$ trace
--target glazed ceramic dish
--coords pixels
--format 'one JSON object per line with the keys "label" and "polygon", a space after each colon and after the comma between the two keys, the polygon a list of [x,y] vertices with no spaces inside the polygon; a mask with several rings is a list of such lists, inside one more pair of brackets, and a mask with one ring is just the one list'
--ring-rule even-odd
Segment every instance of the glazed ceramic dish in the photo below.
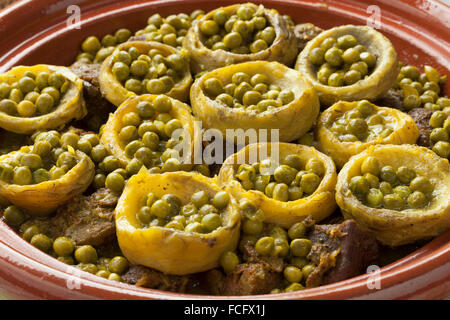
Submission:
{"label": "glazed ceramic dish", "polygon": [[[48,64],[66,66],[73,63],[83,40],[90,35],[104,35],[122,27],[135,31],[145,25],[148,17],[156,12],[164,16],[181,12],[190,12],[199,8],[209,11],[221,6],[233,5],[234,1],[179,0],[163,1],[98,1],[82,0],[68,11],[55,0],[36,0],[34,6],[28,6],[25,1],[19,2],[0,12],[0,36],[2,43],[0,50],[0,72],[3,73],[18,65]],[[351,24],[370,24],[386,36],[397,50],[398,59],[404,63],[417,66],[432,65],[442,74],[448,74],[449,56],[448,22],[446,18],[450,13],[450,8],[436,0],[421,0],[412,5],[407,1],[339,1],[267,0],[262,2],[266,8],[274,8],[282,14],[289,14],[296,24],[310,22],[324,29]],[[230,299],[230,296],[221,296],[186,294],[150,289],[112,281],[82,271],[61,262],[35,248],[22,238],[2,220],[0,224],[0,294],[7,298],[48,299],[205,299]],[[450,296],[450,231],[447,231],[422,246],[398,259],[389,258],[392,262],[373,272],[330,284],[298,291],[264,295],[243,296],[239,299],[443,299]],[[66,12],[76,13],[79,8],[81,13],[81,21],[79,28],[72,23],[78,20]],[[450,81],[447,81],[442,93],[448,96],[450,89]]]}

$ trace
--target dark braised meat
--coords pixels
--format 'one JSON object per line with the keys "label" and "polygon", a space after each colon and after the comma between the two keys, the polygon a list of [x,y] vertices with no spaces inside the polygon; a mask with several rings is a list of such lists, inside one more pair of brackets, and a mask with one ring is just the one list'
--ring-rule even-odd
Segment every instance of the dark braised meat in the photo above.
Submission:
{"label": "dark braised meat", "polygon": [[122,280],[127,283],[142,287],[169,291],[176,292],[185,292],[191,285],[192,280],[190,276],[186,276],[166,275],[163,273],[153,269],[138,265],[132,265],[124,275],[122,275]]}
{"label": "dark braised meat", "polygon": [[98,78],[101,64],[89,64],[79,61],[70,66],[70,68],[75,74],[83,80],[83,95],[86,102],[88,113],[86,117],[80,121],[84,128],[85,127],[91,130],[97,131],[101,125],[107,121],[109,114],[115,110],[115,106],[109,102],[102,96],[99,85]]}
{"label": "dark braised meat", "polygon": [[433,130],[432,126],[429,123],[433,111],[428,109],[420,108],[415,108],[407,113],[412,117],[416,124],[419,130],[419,137],[417,141],[418,145],[426,147],[431,147],[432,145],[430,138],[431,131]]}
{"label": "dark braised meat", "polygon": [[298,41],[298,45],[299,51],[304,50],[302,49],[306,46],[307,42],[311,40],[323,31],[324,30],[320,28],[311,23],[305,23],[303,24],[299,24],[293,27],[293,30],[296,37]]}
{"label": "dark braised meat", "polygon": [[384,107],[386,107],[398,109],[404,111],[403,102],[403,95],[402,90],[396,89],[391,89],[393,88],[389,89],[387,93],[378,99],[375,103],[377,105]]}
{"label": "dark braised meat", "polygon": [[312,242],[313,246],[308,257],[317,265],[316,269],[308,276],[306,283],[307,287],[314,287],[325,284],[332,283],[346,279],[365,273],[367,267],[377,260],[379,253],[379,248],[375,239],[363,232],[354,220],[347,220],[342,223],[337,225],[315,225],[308,237]]}
{"label": "dark braised meat", "polygon": [[209,291],[214,294],[219,295],[230,295],[234,296],[249,295],[265,294],[278,287],[282,280],[282,274],[284,266],[283,259],[276,257],[263,257],[257,254],[255,248],[248,245],[244,247],[243,258],[245,262],[238,265],[234,271],[227,275],[217,269],[206,272],[204,276],[204,280]]}
{"label": "dark braised meat", "polygon": [[37,225],[40,231],[45,234],[54,239],[60,236],[66,236],[72,239],[78,245],[88,245],[99,246],[110,242],[115,236],[114,209],[117,203],[118,198],[109,189],[103,188],[88,196],[80,195],[73,198],[69,203],[58,209],[56,213],[53,217],[46,219],[42,219],[35,218],[28,223]]}

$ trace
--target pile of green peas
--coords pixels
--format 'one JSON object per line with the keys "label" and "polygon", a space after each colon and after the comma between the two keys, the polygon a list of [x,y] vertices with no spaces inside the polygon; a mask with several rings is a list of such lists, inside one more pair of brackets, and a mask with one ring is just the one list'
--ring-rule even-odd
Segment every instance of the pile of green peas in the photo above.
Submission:
{"label": "pile of green peas", "polygon": [[221,49],[227,51],[237,54],[245,54],[256,53],[265,50],[272,45],[276,37],[276,32],[273,26],[269,25],[269,23],[263,12],[257,11],[255,7],[244,4],[239,6],[235,13],[230,15],[225,9],[220,9],[216,10],[213,17],[207,20],[202,20],[199,24],[200,31],[204,38],[203,42],[205,46],[212,50],[217,50]]}
{"label": "pile of green peas", "polygon": [[294,201],[313,194],[320,184],[324,174],[325,170],[323,163],[317,159],[311,158],[304,164],[299,155],[289,155],[284,159],[283,164],[277,166],[272,173],[270,169],[273,163],[268,159],[264,160],[251,165],[247,164],[240,165],[235,176],[235,177],[241,184],[245,190],[256,190],[262,192],[268,197],[278,201]]}
{"label": "pile of green peas", "polygon": [[11,84],[4,82],[0,82],[0,111],[12,116],[25,117],[34,117],[44,115],[50,113],[57,107],[62,96],[67,92],[70,87],[70,82],[59,72],[41,72],[37,74],[27,70],[19,80]]}
{"label": "pile of green peas", "polygon": [[38,249],[55,257],[60,261],[70,265],[74,265],[81,270],[89,272],[110,280],[121,281],[121,276],[128,268],[129,264],[127,259],[122,256],[116,256],[112,258],[103,257],[99,257],[96,249],[90,245],[77,246],[69,237],[63,236],[57,237],[53,239],[40,231],[38,226],[31,220],[27,221],[28,217],[18,206],[10,205],[5,208],[3,215],[4,220],[10,225],[18,228],[23,239],[29,242]]}
{"label": "pile of green peas", "polygon": [[106,58],[112,54],[116,46],[127,41],[132,35],[131,31],[127,29],[122,28],[117,30],[114,34],[108,34],[103,36],[101,40],[95,36],[90,36],[85,39],[82,43],[81,48],[82,52],[77,56],[76,60],[79,61],[90,64],[91,63],[99,63],[103,62]]}
{"label": "pile of green peas", "polygon": [[[304,289],[304,283],[311,272],[315,269],[315,265],[307,258],[312,246],[311,241],[305,237],[308,229],[303,222],[298,222],[294,224],[287,230],[279,226],[272,224],[268,224],[264,222],[264,213],[254,205],[254,203],[247,199],[242,199],[239,204],[239,208],[243,217],[241,228],[241,239],[239,245],[239,250],[243,252],[246,245],[254,246],[257,254],[264,257],[281,257],[286,264],[283,272],[286,286],[284,289],[275,289],[272,293],[286,292]],[[237,254],[232,252],[226,252],[221,259],[221,265],[225,272],[231,272],[239,263],[239,258]]]}
{"label": "pile of green peas", "polygon": [[162,94],[168,92],[182,79],[188,65],[188,60],[182,53],[174,53],[167,56],[158,49],[152,49],[146,53],[140,52],[137,48],[132,46],[127,50],[121,50],[116,53],[113,60],[112,72],[118,81],[128,90],[138,94],[150,93],[151,94]]}
{"label": "pile of green peas", "polygon": [[0,162],[0,179],[8,183],[19,185],[29,185],[38,184],[47,181],[59,179],[79,163],[77,156],[67,148],[67,145],[61,143],[60,135],[57,131],[41,132],[36,135],[33,146],[28,147],[28,150],[23,150]]}
{"label": "pile of green peas", "polygon": [[144,29],[137,31],[135,35],[138,36],[145,35],[147,41],[155,41],[178,48],[182,47],[183,40],[186,35],[188,30],[191,26],[193,20],[200,18],[204,14],[204,10],[195,10],[189,15],[182,13],[170,15],[164,18],[158,13],[154,14],[148,18],[147,25]]}
{"label": "pile of green peas", "polygon": [[143,200],[143,205],[137,214],[138,220],[146,227],[159,226],[179,230],[186,232],[202,233],[210,233],[223,226],[221,213],[228,205],[230,198],[228,193],[224,191],[219,191],[211,199],[206,191],[200,190],[192,194],[189,202],[185,204],[174,194],[166,194],[159,198],[152,193],[145,196]]}
{"label": "pile of green peas", "polygon": [[281,89],[277,84],[271,84],[269,79],[265,74],[259,73],[251,75],[244,72],[236,72],[231,79],[231,83],[224,85],[221,80],[214,77],[209,78],[204,81],[203,86],[204,91],[210,98],[223,104],[230,108],[244,108],[249,111],[262,112],[269,111],[290,103],[295,99],[295,95],[293,91],[289,89]]}
{"label": "pile of green peas", "polygon": [[340,141],[347,142],[354,142],[358,141],[365,142],[377,139],[378,137],[386,138],[393,132],[393,128],[392,124],[387,122],[385,118],[380,114],[376,112],[373,104],[366,100],[363,100],[358,102],[355,108],[347,111],[341,116],[336,119],[335,120],[330,127],[330,131],[336,135]]}
{"label": "pile of green peas", "polygon": [[126,171],[132,174],[136,174],[143,165],[151,169],[152,173],[179,171],[181,168],[181,163],[178,157],[181,156],[180,152],[174,148],[183,141],[171,137],[176,130],[181,130],[183,126],[180,120],[172,117],[169,113],[172,108],[172,101],[166,96],[160,95],[155,98],[153,102],[143,101],[138,103],[136,112],[132,111],[124,114],[121,120],[122,128],[118,133],[119,138],[124,146],[124,150],[127,156],[131,159],[129,163],[126,167]]}
{"label": "pile of green peas", "polygon": [[369,156],[362,162],[360,171],[361,175],[353,176],[349,182],[350,191],[356,196],[365,204],[374,208],[384,208],[398,211],[421,208],[428,206],[432,198],[434,187],[427,177],[418,175],[413,169],[405,166],[401,166],[396,169],[388,165],[381,167],[378,160],[374,156]]}
{"label": "pile of green peas", "polygon": [[424,66],[424,72],[420,73],[417,67],[410,65],[403,65],[397,78],[396,87],[403,90],[403,107],[407,110],[421,107],[432,110],[441,110],[446,106],[450,106],[450,99],[439,96],[440,92],[440,86],[446,82],[446,76],[441,76],[436,69],[430,66]]}
{"label": "pile of green peas", "polygon": [[430,118],[429,124],[433,129],[430,134],[430,139],[433,144],[432,150],[441,157],[449,159],[450,157],[450,106],[446,106],[442,111],[438,110],[433,113]]}
{"label": "pile of green peas", "polygon": [[309,59],[313,65],[317,67],[317,78],[320,83],[330,86],[337,87],[352,85],[370,75],[376,65],[377,57],[373,54],[367,51],[364,45],[358,43],[358,40],[352,35],[348,34],[337,38],[329,37],[323,40],[319,47],[313,48],[309,54]]}

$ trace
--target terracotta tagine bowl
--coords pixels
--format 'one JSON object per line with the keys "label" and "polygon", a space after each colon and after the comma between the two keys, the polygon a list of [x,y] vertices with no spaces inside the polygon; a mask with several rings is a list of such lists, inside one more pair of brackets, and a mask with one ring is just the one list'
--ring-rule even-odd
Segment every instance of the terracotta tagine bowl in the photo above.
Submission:
{"label": "terracotta tagine bowl", "polygon": [[[0,12],[0,72],[4,72],[17,64],[31,65],[41,63],[61,65],[68,65],[73,62],[83,39],[89,35],[103,35],[124,26],[135,31],[146,24],[147,17],[156,12],[164,16],[180,12],[188,12],[200,8],[207,11],[220,6],[230,5],[236,2],[231,0],[178,0],[156,1],[122,0],[80,0],[76,2],[81,14],[81,24],[79,30],[69,23],[76,8],[67,8],[71,3],[55,0],[35,0],[31,6],[27,1],[19,1]],[[426,63],[438,69],[440,73],[448,74],[450,43],[448,28],[450,8],[438,0],[397,1],[383,0],[322,0],[268,0],[263,2],[266,7],[278,9],[281,13],[290,15],[296,23],[311,22],[324,29],[344,24],[369,24],[376,27],[378,12],[380,16],[380,30],[391,40],[403,62],[413,64],[420,68]],[[111,281],[92,275],[60,262],[35,248],[16,234],[0,220],[0,296],[5,298],[22,299],[176,299],[184,298],[195,299],[236,299],[236,297],[188,295],[148,289]],[[240,297],[254,299],[442,299],[450,296],[450,230],[402,259],[383,267],[376,272],[363,275],[336,283],[302,291],[272,295]],[[450,81],[448,81],[444,92],[450,94]]]}

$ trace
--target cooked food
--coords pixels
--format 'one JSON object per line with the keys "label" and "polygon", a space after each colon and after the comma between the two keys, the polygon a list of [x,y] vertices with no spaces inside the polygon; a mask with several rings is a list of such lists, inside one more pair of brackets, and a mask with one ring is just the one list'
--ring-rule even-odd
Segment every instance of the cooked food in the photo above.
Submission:
{"label": "cooked food", "polygon": [[[336,207],[334,200],[334,189],[336,181],[336,171],[333,161],[327,156],[310,147],[286,143],[267,144],[263,143],[249,145],[227,159],[222,166],[218,176],[219,185],[223,187],[238,200],[249,199],[264,212],[266,222],[280,225],[286,228],[290,227],[293,223],[301,221],[309,216],[316,221],[320,221],[332,213]],[[260,152],[264,147],[268,150],[265,158],[259,158]],[[245,164],[238,164],[245,160]]]}
{"label": "cooked food", "polygon": [[177,171],[181,169],[191,169],[194,152],[194,143],[198,138],[199,130],[195,129],[196,124],[188,106],[179,101],[164,95],[143,95],[129,99],[123,103],[109,119],[102,131],[101,142],[120,162],[130,174],[136,174],[143,165],[149,168],[153,168],[152,172],[162,172]]}
{"label": "cooked food", "polygon": [[103,278],[153,289],[187,293],[225,295],[281,294],[338,282],[366,273],[369,265],[387,265],[450,229],[450,99],[444,95],[446,78],[438,66],[424,65],[422,69],[399,62],[393,45],[383,34],[367,26],[344,25],[325,30],[306,21],[293,21],[289,16],[251,2],[218,8],[206,13],[202,10],[163,16],[155,11],[135,33],[123,26],[106,34],[86,35],[75,62],[68,68],[48,65],[18,66],[0,76],[0,218],[31,245],[66,264]]}
{"label": "cooked food", "polygon": [[107,100],[118,106],[130,96],[144,94],[148,93],[153,94],[164,94],[183,101],[187,100],[189,93],[189,87],[192,81],[187,57],[170,46],[154,42],[132,41],[118,46],[115,50],[102,64],[99,76],[100,89]]}
{"label": "cooked food", "polygon": [[270,140],[270,129],[278,129],[279,141],[290,142],[300,137],[311,128],[318,115],[319,109],[319,101],[311,85],[305,80],[301,74],[277,62],[270,62],[256,61],[227,66],[205,74],[196,80],[191,89],[191,104],[194,115],[202,121],[203,127],[217,129],[225,136],[227,129],[255,129],[259,138],[259,129],[265,129]]}
{"label": "cooked food", "polygon": [[169,274],[181,275],[204,271],[219,266],[219,263],[230,265],[233,259],[229,256],[236,247],[239,236],[240,216],[236,202],[231,196],[224,192],[210,179],[197,174],[179,172],[151,175],[144,169],[129,180],[116,208],[116,224],[118,241],[122,251],[132,263],[151,267]]}
{"label": "cooked food", "polygon": [[344,25],[333,28],[321,33],[308,43],[298,57],[295,68],[301,72],[312,83],[318,94],[321,102],[325,106],[329,106],[341,100],[352,101],[365,99],[370,100],[378,98],[387,92],[395,83],[399,70],[396,51],[389,40],[379,32],[367,26]]}
{"label": "cooked food", "polygon": [[67,68],[63,67],[46,65],[37,65],[32,67],[18,66],[5,73],[0,75],[0,127],[9,131],[22,134],[30,134],[38,130],[56,129],[74,119],[82,119],[86,114],[86,107],[82,95],[82,81]]}
{"label": "cooked food", "polygon": [[450,166],[448,160],[441,158],[433,152],[425,148],[411,145],[377,145],[369,148],[359,154],[354,156],[347,162],[339,173],[336,191],[336,200],[343,213],[344,217],[355,219],[363,229],[370,233],[385,245],[396,246],[435,236],[448,229],[450,225]]}
{"label": "cooked food", "polygon": [[278,61],[289,66],[293,62],[297,54],[297,39],[284,18],[275,10],[266,8],[250,3],[246,3],[219,8],[208,13],[199,19],[194,21],[183,42],[183,47],[191,53],[191,66],[194,73],[212,70],[229,65],[249,61],[263,60],[270,61]]}
{"label": "cooked food", "polygon": [[379,107],[366,100],[350,102],[341,101],[335,104],[323,112],[320,116],[315,130],[315,134],[321,151],[332,157],[338,167],[342,167],[350,158],[350,157],[359,153],[370,146],[380,144],[415,144],[419,135],[419,131],[413,119],[408,115],[395,109],[383,107]]}
{"label": "cooked food", "polygon": [[24,209],[30,216],[44,216],[50,214],[58,207],[86,190],[92,181],[94,174],[94,165],[90,159],[85,153],[78,151],[67,145],[61,145],[59,133],[54,131],[40,133],[36,138],[33,146],[25,146],[18,150],[7,154],[0,157],[0,170],[1,174],[0,187],[0,196],[12,203]]}

